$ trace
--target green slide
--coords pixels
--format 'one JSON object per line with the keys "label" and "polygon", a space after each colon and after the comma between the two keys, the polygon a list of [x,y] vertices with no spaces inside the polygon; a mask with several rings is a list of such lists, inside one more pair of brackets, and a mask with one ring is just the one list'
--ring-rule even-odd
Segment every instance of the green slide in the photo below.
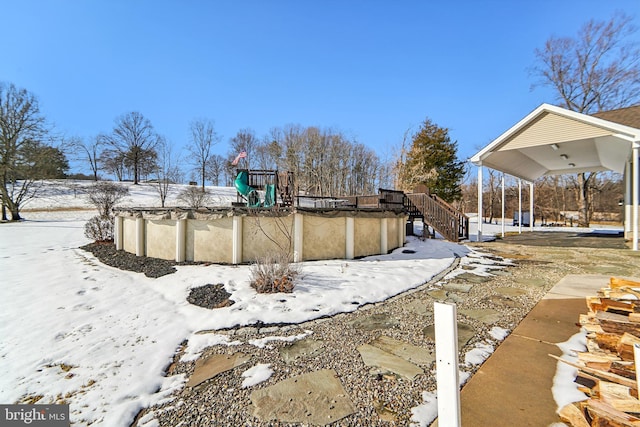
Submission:
{"label": "green slide", "polygon": [[240,171],[237,176],[234,182],[236,188],[239,193],[247,198],[249,207],[260,207],[261,205],[260,198],[257,191],[255,189],[248,185],[248,175],[247,171]]}

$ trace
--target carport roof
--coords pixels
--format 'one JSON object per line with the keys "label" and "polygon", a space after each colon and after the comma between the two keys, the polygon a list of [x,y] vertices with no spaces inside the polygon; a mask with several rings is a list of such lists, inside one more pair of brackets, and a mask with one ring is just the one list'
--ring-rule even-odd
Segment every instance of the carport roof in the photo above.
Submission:
{"label": "carport roof", "polygon": [[630,157],[632,144],[640,142],[640,106],[598,113],[592,116],[568,110],[548,104],[542,104],[520,121],[472,157],[471,161],[478,166],[485,166],[528,181],[533,181],[541,176],[609,170],[621,173]]}

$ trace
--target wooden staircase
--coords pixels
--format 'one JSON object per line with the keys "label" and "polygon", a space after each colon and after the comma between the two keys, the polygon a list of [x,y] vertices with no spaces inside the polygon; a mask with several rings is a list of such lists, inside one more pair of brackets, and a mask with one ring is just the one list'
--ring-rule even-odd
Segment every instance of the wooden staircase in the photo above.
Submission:
{"label": "wooden staircase", "polygon": [[[437,196],[432,194],[420,193],[414,193],[412,194],[406,194],[404,198],[405,209],[409,214],[409,219],[412,224],[415,219],[421,219],[425,226],[424,232],[430,236],[434,236],[436,231],[446,239],[453,242],[457,242],[469,239],[469,219],[465,215]],[[432,233],[428,231],[428,227],[432,229]]]}

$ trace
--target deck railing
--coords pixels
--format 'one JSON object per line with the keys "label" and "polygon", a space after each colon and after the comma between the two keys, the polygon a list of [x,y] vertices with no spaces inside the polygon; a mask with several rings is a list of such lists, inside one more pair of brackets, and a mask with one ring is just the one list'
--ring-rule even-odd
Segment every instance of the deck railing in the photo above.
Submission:
{"label": "deck railing", "polygon": [[430,226],[448,240],[456,242],[461,240],[468,239],[468,218],[439,197],[422,193],[406,194],[406,208],[411,217],[422,217],[424,223]]}

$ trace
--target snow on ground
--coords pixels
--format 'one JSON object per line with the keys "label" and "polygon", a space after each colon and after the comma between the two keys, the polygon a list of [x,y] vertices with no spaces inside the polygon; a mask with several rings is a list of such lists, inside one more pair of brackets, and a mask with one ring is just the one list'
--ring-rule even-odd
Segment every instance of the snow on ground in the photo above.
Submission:
{"label": "snow on ground", "polygon": [[[303,263],[301,279],[292,294],[258,295],[249,284],[249,268],[245,266],[179,266],[176,273],[156,279],[106,266],[78,247],[90,242],[83,234],[84,222],[97,213],[93,210],[58,210],[91,208],[82,194],[87,182],[49,182],[42,189],[40,197],[31,201],[27,208],[52,210],[48,212],[24,212],[25,222],[0,224],[0,269],[2,276],[0,301],[0,402],[15,402],[28,397],[43,403],[62,401],[70,403],[73,425],[128,426],[139,409],[166,398],[173,390],[181,388],[186,380],[183,376],[165,378],[163,374],[180,343],[188,338],[189,344],[184,357],[192,361],[207,345],[222,344],[235,345],[214,334],[198,335],[196,331],[257,323],[294,323],[354,310],[365,304],[380,301],[420,285],[448,267],[458,256],[464,265],[474,265],[480,274],[491,263],[469,247],[440,240],[423,241],[410,237],[405,247],[390,254],[355,260],[330,260]],[[236,304],[212,311],[189,304],[186,300],[190,288],[222,282]],[[131,193],[122,204],[128,206],[159,205],[158,197],[150,185],[131,186]],[[269,366],[259,366],[247,373],[247,383],[268,379]],[[228,188],[212,188],[219,202],[235,200],[235,190]],[[425,394],[425,403],[414,412],[415,422],[420,423],[420,414],[433,415],[430,395]],[[178,190],[177,186],[168,200],[170,205]],[[484,235],[489,235],[489,226],[485,226]],[[254,345],[268,345],[267,340]]]}
{"label": "snow on ground", "polygon": [[[577,369],[565,363],[559,361],[557,364],[556,373],[553,379],[552,394],[559,410],[567,404],[588,399],[587,395],[578,389],[578,384],[574,381],[577,374]],[[586,351],[586,331],[584,330],[574,335],[568,341],[556,345],[563,351],[561,358],[575,364],[578,360],[576,352]]]}

